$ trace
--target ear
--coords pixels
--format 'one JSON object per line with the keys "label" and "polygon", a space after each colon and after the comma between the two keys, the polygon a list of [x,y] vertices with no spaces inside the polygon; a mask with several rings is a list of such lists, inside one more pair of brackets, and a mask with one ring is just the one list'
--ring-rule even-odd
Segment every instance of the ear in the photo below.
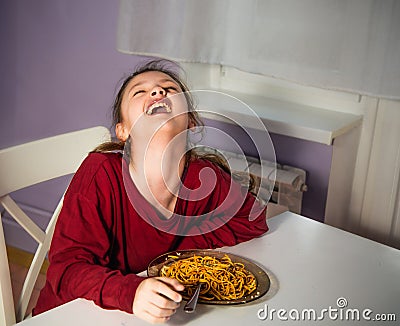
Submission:
{"label": "ear", "polygon": [[127,128],[122,124],[124,123],[117,123],[115,129],[116,135],[119,140],[125,142],[129,135],[129,131],[127,131]]}

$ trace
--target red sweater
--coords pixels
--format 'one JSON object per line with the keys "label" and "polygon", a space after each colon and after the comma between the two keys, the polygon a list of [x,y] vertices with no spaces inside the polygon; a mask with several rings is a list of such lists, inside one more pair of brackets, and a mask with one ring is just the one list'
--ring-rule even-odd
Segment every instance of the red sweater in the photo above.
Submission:
{"label": "red sweater", "polygon": [[[79,297],[91,300],[103,308],[118,309],[132,313],[132,305],[136,289],[144,278],[136,275],[146,269],[151,260],[163,253],[179,249],[214,248],[233,245],[264,234],[268,229],[266,222],[265,212],[252,195],[236,184],[230,185],[231,177],[207,160],[197,160],[189,163],[183,177],[183,184],[188,190],[198,188],[200,183],[199,172],[205,167],[209,167],[215,171],[217,182],[211,193],[200,200],[178,199],[174,213],[184,216],[197,216],[209,212],[214,212],[211,216],[199,218],[193,217],[182,225],[181,220],[167,222],[168,233],[149,224],[160,219],[156,212],[139,193],[133,184],[128,185],[129,192],[133,191],[140,205],[132,205],[129,199],[123,182],[122,163],[122,155],[118,153],[92,153],[86,159],[76,173],[65,196],[63,208],[58,219],[49,254],[50,265],[47,274],[46,284],[41,292],[33,314],[37,314]],[[228,202],[224,201],[229,190],[234,192],[231,202],[243,202],[238,210],[233,210],[234,216],[229,216]],[[254,204],[258,210],[257,216],[249,220],[249,213]],[[172,234],[179,229],[193,235],[182,236]],[[146,220],[139,215],[134,206],[147,214]],[[219,207],[223,207],[225,214],[221,214]],[[223,225],[215,229],[214,224]]]}

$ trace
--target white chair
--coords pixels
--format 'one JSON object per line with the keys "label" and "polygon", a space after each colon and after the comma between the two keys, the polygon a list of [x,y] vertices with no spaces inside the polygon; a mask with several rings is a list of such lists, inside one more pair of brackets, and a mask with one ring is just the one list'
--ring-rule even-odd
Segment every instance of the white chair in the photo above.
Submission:
{"label": "white chair", "polygon": [[14,305],[11,280],[2,223],[0,214],[0,325],[9,326],[24,319],[30,298],[37,278],[49,248],[55,224],[62,205],[62,197],[45,231],[40,228],[27,216],[11,197],[10,193],[41,182],[74,173],[88,153],[102,142],[110,140],[110,133],[106,127],[95,127],[47,138],[0,150],[0,204],[30,236],[34,238],[39,244],[35,253],[23,286],[18,302]]}

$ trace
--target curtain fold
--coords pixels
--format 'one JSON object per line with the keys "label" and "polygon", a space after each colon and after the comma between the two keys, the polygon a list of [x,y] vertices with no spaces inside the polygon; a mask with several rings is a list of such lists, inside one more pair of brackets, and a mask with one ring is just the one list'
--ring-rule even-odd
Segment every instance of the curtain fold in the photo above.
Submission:
{"label": "curtain fold", "polygon": [[394,0],[301,0],[297,1],[283,0],[246,1],[234,0],[163,0],[121,0],[117,36],[117,49],[125,53],[160,56],[186,62],[196,62],[231,66],[244,71],[270,76],[320,88],[346,91],[383,98],[400,99],[400,1]]}

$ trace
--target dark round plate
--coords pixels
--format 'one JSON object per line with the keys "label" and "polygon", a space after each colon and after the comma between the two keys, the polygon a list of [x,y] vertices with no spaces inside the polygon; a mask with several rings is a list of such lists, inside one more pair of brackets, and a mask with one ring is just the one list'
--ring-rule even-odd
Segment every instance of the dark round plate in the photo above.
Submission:
{"label": "dark round plate", "polygon": [[[184,250],[182,251],[175,251],[166,253],[154,259],[149,265],[147,271],[148,276],[152,277],[154,276],[158,276],[162,267],[178,260],[190,257],[194,255],[203,256],[211,256],[219,259],[226,255],[228,255],[233,262],[242,263],[248,271],[254,275],[257,281],[257,285],[256,290],[251,293],[250,294],[239,299],[227,300],[216,300],[208,301],[199,299],[198,303],[211,304],[228,305],[246,303],[258,299],[267,293],[270,287],[270,279],[267,273],[263,269],[253,262],[243,257],[225,252],[213,250]],[[172,258],[169,256],[177,256],[180,258]]]}

